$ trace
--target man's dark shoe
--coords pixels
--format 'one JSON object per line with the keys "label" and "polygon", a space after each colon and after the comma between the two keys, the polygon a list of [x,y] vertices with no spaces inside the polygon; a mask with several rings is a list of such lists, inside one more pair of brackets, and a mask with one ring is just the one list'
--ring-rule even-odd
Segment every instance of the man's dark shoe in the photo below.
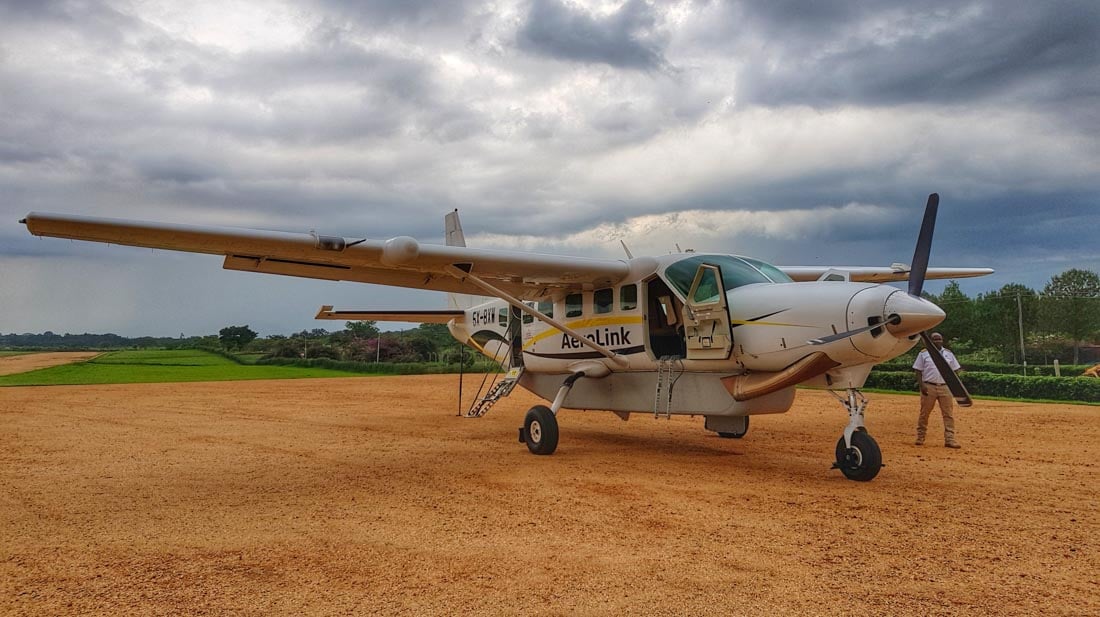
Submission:
{"label": "man's dark shoe", "polygon": [[947,443],[946,442],[945,447],[953,449],[961,449],[961,445],[957,443]]}

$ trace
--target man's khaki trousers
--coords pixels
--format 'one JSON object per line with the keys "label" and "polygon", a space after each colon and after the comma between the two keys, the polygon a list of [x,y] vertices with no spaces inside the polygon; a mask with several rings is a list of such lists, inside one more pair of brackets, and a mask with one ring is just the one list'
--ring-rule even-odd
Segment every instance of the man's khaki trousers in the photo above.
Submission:
{"label": "man's khaki trousers", "polygon": [[954,400],[952,394],[945,384],[933,384],[925,382],[920,399],[920,411],[917,428],[917,440],[923,442],[926,436],[929,416],[937,400],[943,417],[945,439],[945,444],[951,444],[955,443]]}

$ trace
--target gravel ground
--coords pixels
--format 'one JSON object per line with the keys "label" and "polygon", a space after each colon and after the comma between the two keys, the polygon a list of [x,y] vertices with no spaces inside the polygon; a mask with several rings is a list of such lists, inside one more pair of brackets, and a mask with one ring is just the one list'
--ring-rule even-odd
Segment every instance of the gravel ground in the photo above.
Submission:
{"label": "gravel ground", "polygon": [[[638,413],[627,423],[610,414],[563,412],[562,441],[555,456],[534,457],[515,439],[524,411],[538,399],[519,391],[480,419],[456,418],[455,375],[307,380],[0,389],[0,614],[244,615],[487,614],[1100,615],[1100,476],[1100,407],[983,402],[958,413],[962,451],[912,444],[917,398],[869,394],[868,426],[882,447],[886,467],[873,483],[854,483],[828,468],[847,414],[826,392],[801,391],[790,414],[755,417],[744,440],[724,440],[702,430],[702,418],[655,420]],[[481,378],[467,377],[467,397]]]}

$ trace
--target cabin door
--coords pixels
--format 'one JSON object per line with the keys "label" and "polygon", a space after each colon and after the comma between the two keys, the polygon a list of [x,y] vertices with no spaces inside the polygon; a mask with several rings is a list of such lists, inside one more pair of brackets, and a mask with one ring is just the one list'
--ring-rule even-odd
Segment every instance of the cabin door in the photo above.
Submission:
{"label": "cabin door", "polygon": [[687,354],[687,359],[700,360],[723,360],[729,358],[732,348],[732,334],[726,296],[719,267],[711,264],[701,264],[697,271],[683,309],[683,317]]}

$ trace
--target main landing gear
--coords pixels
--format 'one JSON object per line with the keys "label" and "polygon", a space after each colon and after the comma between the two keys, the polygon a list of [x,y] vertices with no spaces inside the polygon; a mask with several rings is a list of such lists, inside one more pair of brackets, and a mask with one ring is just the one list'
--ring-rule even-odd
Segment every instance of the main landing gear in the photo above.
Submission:
{"label": "main landing gear", "polygon": [[530,452],[537,455],[548,455],[553,453],[556,449],[559,437],[559,432],[556,414],[560,409],[566,396],[577,380],[586,375],[582,370],[567,377],[549,408],[543,405],[537,405],[531,408],[526,414],[523,427],[519,429],[519,441],[526,444]]}
{"label": "main landing gear", "polygon": [[864,425],[864,411],[867,405],[867,400],[858,389],[849,387],[847,400],[833,393],[849,411],[849,422],[836,446],[836,461],[833,468],[839,469],[848,479],[858,481],[869,481],[875,477],[882,467],[881,452],[875,440],[868,434]]}

